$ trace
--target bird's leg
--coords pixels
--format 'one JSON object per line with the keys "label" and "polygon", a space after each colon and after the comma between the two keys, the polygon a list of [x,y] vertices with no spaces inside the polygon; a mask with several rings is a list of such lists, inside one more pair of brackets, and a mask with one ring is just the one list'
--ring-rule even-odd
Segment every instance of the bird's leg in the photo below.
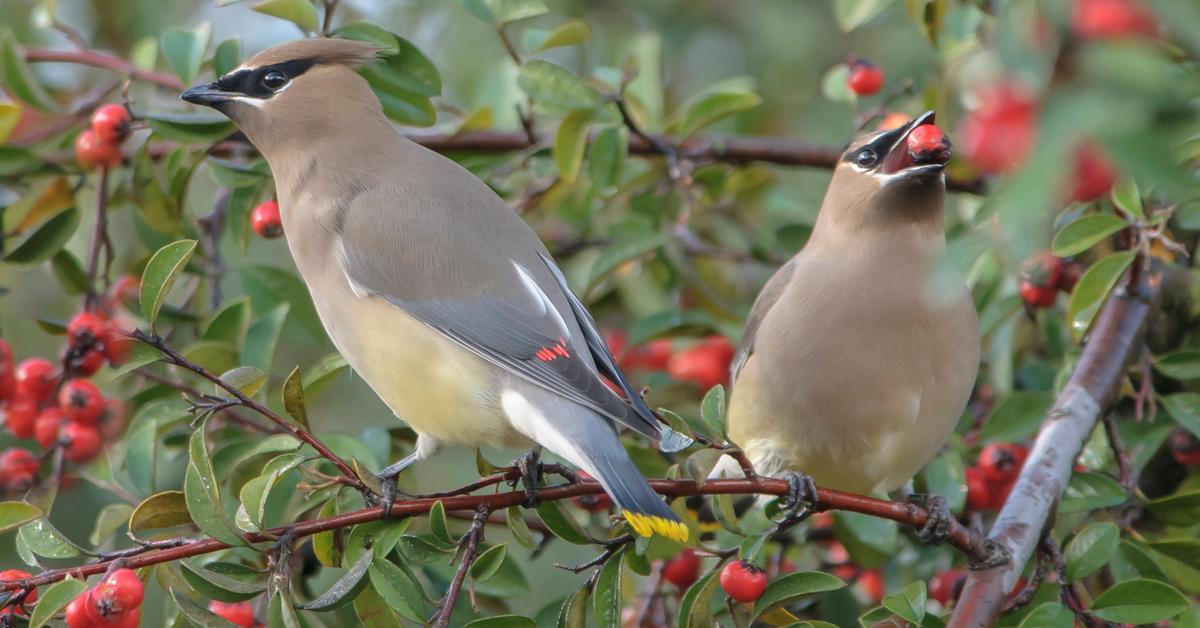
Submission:
{"label": "bird's leg", "polygon": [[386,467],[376,474],[382,486],[382,493],[376,496],[366,496],[367,502],[376,502],[384,507],[384,519],[390,518],[397,488],[397,477],[411,465],[434,454],[440,447],[439,443],[424,435],[419,435],[414,449],[411,453],[400,460]]}
{"label": "bird's leg", "polygon": [[540,447],[535,447],[522,454],[513,464],[518,470],[519,474],[518,478],[512,482],[514,487],[518,480],[522,483],[526,496],[526,507],[535,507],[539,502],[539,488],[543,473],[543,467],[540,461]]}
{"label": "bird's leg", "polygon": [[777,533],[805,520],[815,512],[812,507],[817,497],[817,488],[811,476],[792,471],[783,473],[783,478],[788,484],[788,493],[780,502],[780,507],[784,514],[782,518],[775,521],[775,528],[771,534]]}
{"label": "bird's leg", "polygon": [[921,508],[929,514],[925,524],[914,533],[918,539],[927,544],[934,545],[944,543],[948,537],[951,523],[954,519],[944,496],[932,494],[912,494],[907,497],[908,503]]}

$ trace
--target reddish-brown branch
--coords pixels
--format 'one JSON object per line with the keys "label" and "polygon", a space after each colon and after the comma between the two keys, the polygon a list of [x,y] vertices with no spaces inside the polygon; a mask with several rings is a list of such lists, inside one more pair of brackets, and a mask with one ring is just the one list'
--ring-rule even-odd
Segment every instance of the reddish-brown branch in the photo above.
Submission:
{"label": "reddish-brown branch", "polygon": [[[990,532],[989,539],[1005,548],[1012,558],[1008,564],[970,573],[948,626],[969,627],[993,625],[1001,612],[1006,598],[1039,542],[1039,538],[1068,482],[1076,457],[1104,411],[1116,400],[1127,364],[1139,354],[1145,324],[1160,286],[1160,276],[1157,272],[1131,271],[1127,282],[1110,297],[1097,317],[1081,357],[1069,381],[1048,413],[1019,478]],[[1145,260],[1139,255],[1134,264],[1134,270]]]}
{"label": "reddish-brown branch", "polygon": [[97,278],[101,248],[106,247],[109,240],[107,233],[107,195],[109,172],[108,166],[103,166],[99,169],[96,196],[96,214],[94,218],[95,222],[90,244],[88,261],[86,269],[87,291],[85,298],[85,308],[90,309],[96,305],[97,291]]}
{"label": "reddish-brown branch", "polygon": [[478,547],[483,539],[485,526],[489,518],[490,511],[486,505],[480,505],[476,510],[470,528],[460,543],[461,550],[460,563],[441,603],[432,625],[436,628],[443,628],[448,626],[456,602],[466,578],[467,574],[478,555]]}
{"label": "reddish-brown branch", "polygon": [[[863,513],[919,528],[929,519],[927,512],[910,504],[890,501],[818,487],[814,510],[844,510]],[[788,494],[788,483],[783,480],[759,477],[754,479],[732,479],[710,480],[700,486],[693,480],[651,480],[650,485],[659,494],[674,498],[702,495],[735,494],[755,494],[781,496]],[[395,502],[391,510],[393,519],[425,514],[439,501],[448,512],[474,511],[483,506],[494,512],[508,507],[524,505],[528,498],[523,490],[502,493],[405,500]],[[251,543],[273,542],[286,532],[301,537],[383,519],[383,507],[376,506],[322,519],[307,520],[257,533],[247,533],[242,536]],[[136,568],[183,559],[227,549],[228,545],[213,539],[191,540],[177,547],[150,551],[123,559],[125,567]],[[0,590],[14,590],[32,586],[41,586],[61,580],[67,576],[83,577],[103,573],[108,562],[99,562],[78,567],[52,570],[30,578],[0,583]],[[950,544],[978,560],[985,560],[992,550],[982,536],[953,521],[948,535]],[[598,483],[582,482],[568,485],[542,488],[538,497],[543,501],[555,501],[604,492]]]}
{"label": "reddish-brown branch", "polygon": [[25,48],[24,57],[27,62],[57,62],[79,64],[105,69],[142,81],[153,83],[168,89],[182,89],[182,85],[176,77],[166,73],[138,68],[122,58],[87,49],[69,50],[56,50],[36,48]]}

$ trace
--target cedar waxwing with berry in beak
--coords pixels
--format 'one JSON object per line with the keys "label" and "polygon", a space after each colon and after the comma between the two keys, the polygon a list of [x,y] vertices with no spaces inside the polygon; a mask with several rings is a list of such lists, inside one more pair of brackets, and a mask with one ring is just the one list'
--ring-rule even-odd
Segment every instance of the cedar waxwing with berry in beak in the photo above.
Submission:
{"label": "cedar waxwing with berry in beak", "polygon": [[[523,447],[543,446],[592,475],[610,495],[636,533],[687,540],[688,530],[640,475],[618,438],[618,428],[625,427],[657,440],[664,451],[682,450],[691,441],[661,424],[620,371],[591,318],[534,232],[482,181],[456,163],[405,138],[391,125],[366,80],[355,69],[376,61],[377,48],[358,41],[316,38],[285,43],[261,52],[215,82],[185,91],[183,100],[212,107],[229,117],[266,158],[273,173],[288,246],[330,337],[350,365],[418,436],[414,452],[381,472],[389,505],[396,474],[446,445]],[[601,376],[620,386],[625,399],[609,390]]]}
{"label": "cedar waxwing with berry in beak", "polygon": [[[943,446],[965,409],[976,377],[980,354],[979,324],[972,297],[963,280],[946,267],[943,222],[945,183],[943,168],[949,157],[949,145],[929,112],[894,130],[874,133],[853,142],[837,164],[811,236],[804,248],[769,279],[753,306],[732,370],[728,431],[759,472],[766,475],[794,472],[806,474],[819,486],[863,494],[894,491],[907,483]],[[737,466],[723,459],[720,471],[728,476]]]}

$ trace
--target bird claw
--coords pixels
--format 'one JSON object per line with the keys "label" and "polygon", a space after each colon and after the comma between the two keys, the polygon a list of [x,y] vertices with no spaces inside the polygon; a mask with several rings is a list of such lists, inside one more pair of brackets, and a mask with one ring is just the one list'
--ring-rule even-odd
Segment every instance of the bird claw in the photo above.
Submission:
{"label": "bird claw", "polygon": [[540,494],[539,489],[543,474],[543,466],[540,460],[540,455],[537,449],[531,449],[523,454],[513,463],[520,475],[512,481],[512,486],[516,486],[518,481],[522,484],[526,497],[525,507],[530,508],[536,507],[540,502]]}
{"label": "bird claw", "polygon": [[383,510],[383,519],[386,520],[390,518],[397,490],[397,483],[399,472],[389,474],[382,472],[374,476],[379,480],[381,487],[381,493],[376,493],[370,490],[364,494],[364,499],[373,506],[382,506]]}
{"label": "bird claw", "polygon": [[948,506],[946,498],[940,495],[928,494],[915,494],[908,497],[908,503],[921,508],[928,513],[928,517],[924,525],[915,532],[916,537],[924,543],[931,545],[937,545],[945,542],[949,536],[951,522],[955,519]]}
{"label": "bird claw", "polygon": [[784,512],[784,516],[775,521],[777,532],[803,521],[816,512],[811,508],[817,498],[817,488],[813,479],[809,476],[798,472],[789,471],[784,473],[783,478],[788,484],[788,493],[779,502],[780,509]]}

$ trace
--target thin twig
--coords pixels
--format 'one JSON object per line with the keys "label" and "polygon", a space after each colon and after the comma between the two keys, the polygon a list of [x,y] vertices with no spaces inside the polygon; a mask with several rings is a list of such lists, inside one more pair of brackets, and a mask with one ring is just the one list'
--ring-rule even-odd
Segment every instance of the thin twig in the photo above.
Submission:
{"label": "thin twig", "polygon": [[1127,500],[1134,498],[1136,487],[1129,454],[1123,444],[1119,434],[1114,413],[1108,412],[1103,415],[1103,421],[1107,438],[1119,470],[1120,482],[1126,493]]}
{"label": "thin twig", "polygon": [[35,48],[25,48],[23,52],[26,62],[59,62],[79,64],[110,70],[140,81],[153,83],[165,88],[177,90],[183,87],[177,77],[167,73],[142,69],[135,66],[122,58],[87,49],[81,50],[66,51]]}
{"label": "thin twig", "polygon": [[93,309],[96,305],[97,292],[96,285],[99,262],[100,249],[106,246],[109,241],[107,233],[107,195],[109,170],[107,166],[101,166],[98,172],[98,178],[96,194],[96,208],[95,223],[89,247],[88,263],[86,268],[87,290],[85,301],[85,309]]}
{"label": "thin twig", "polygon": [[201,243],[208,265],[207,272],[210,300],[210,310],[215,312],[223,303],[221,286],[220,284],[225,270],[221,254],[220,239],[223,232],[231,196],[230,189],[222,187],[218,191],[212,212],[198,221],[204,234]]}
{"label": "thin twig", "polygon": [[332,32],[332,24],[334,15],[341,0],[324,0],[324,13],[321,31],[322,36],[329,36]]}
{"label": "thin twig", "polygon": [[[169,378],[144,369],[136,370],[137,375],[147,380],[169,387],[196,398],[204,398],[209,397],[198,389],[186,383]],[[276,433],[277,431],[262,425],[238,413],[230,408],[226,408],[221,411],[221,415],[246,428],[257,432],[270,433]]]}
{"label": "thin twig", "polygon": [[436,628],[443,628],[448,626],[456,601],[459,596],[467,575],[478,554],[478,547],[483,538],[485,527],[490,514],[489,508],[485,505],[480,505],[476,510],[471,526],[461,542],[462,554],[460,558],[460,563],[445,595],[442,600],[438,612],[431,623]]}

